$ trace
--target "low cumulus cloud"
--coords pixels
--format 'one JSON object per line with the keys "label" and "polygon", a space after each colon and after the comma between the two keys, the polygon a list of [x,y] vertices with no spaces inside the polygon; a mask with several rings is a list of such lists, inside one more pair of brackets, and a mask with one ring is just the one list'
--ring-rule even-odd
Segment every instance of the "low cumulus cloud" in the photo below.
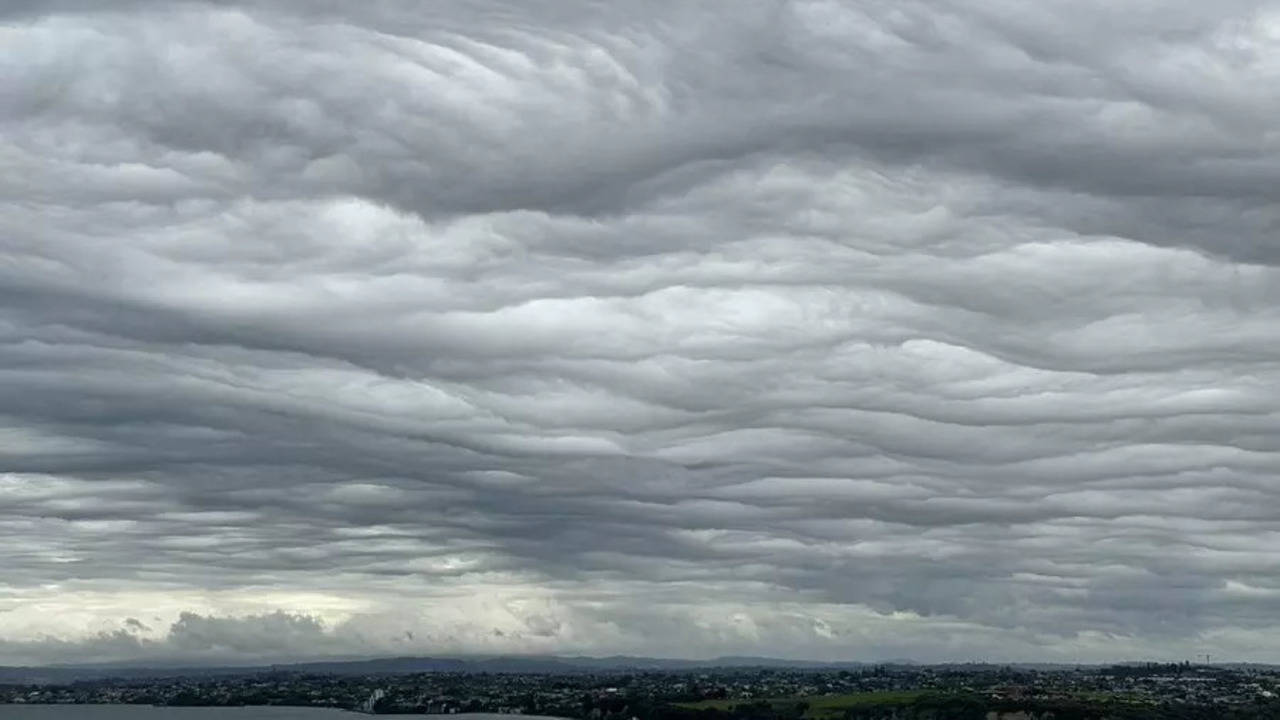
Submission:
{"label": "low cumulus cloud", "polygon": [[739,653],[858,659],[1100,659],[1213,655],[1277,661],[1272,625],[1280,604],[1280,452],[1280,150],[1272,119],[1280,115],[1280,8],[1254,0],[1170,7],[1131,2],[668,2],[652,4],[441,2],[409,10],[397,2],[65,2],[0,6],[0,539],[0,662],[181,658],[211,661],[465,652],[638,652],[679,657]]}

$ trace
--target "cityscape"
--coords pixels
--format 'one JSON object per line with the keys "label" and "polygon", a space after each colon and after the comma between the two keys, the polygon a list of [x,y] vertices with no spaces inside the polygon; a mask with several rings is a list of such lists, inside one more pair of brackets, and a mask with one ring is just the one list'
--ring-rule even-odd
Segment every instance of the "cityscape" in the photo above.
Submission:
{"label": "cityscape", "polygon": [[323,673],[284,669],[233,674],[83,679],[64,683],[16,683],[0,685],[0,704],[116,704],[224,707],[274,705],[332,708],[375,714],[437,714],[490,713],[551,716],[587,720],[709,720],[757,718],[831,720],[876,720],[894,718],[1025,720],[1032,718],[1280,718],[1280,669],[1269,666],[1183,664],[1138,664],[1086,667],[1050,667],[979,665],[871,665],[842,669],[754,667],[589,670],[570,672],[423,672],[396,674]]}

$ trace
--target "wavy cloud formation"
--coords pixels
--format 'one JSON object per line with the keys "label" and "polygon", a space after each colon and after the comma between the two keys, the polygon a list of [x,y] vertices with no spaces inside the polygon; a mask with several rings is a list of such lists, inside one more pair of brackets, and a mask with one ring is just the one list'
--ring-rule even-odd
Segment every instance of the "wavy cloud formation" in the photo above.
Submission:
{"label": "wavy cloud formation", "polygon": [[636,652],[674,657],[742,653],[857,659],[1180,659],[1195,653],[1277,662],[1274,617],[1280,606],[1280,196],[1280,7],[1252,0],[1178,7],[1116,2],[675,2],[652,4],[440,2],[409,10],[397,2],[61,2],[6,2],[0,16],[0,529],[0,662],[179,657],[212,660],[432,652]]}

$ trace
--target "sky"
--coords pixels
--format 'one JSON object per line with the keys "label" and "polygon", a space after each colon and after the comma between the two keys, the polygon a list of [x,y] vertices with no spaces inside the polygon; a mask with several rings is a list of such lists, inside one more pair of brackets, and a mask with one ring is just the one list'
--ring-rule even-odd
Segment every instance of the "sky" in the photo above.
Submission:
{"label": "sky", "polygon": [[78,662],[250,662],[385,655],[558,654],[1086,662],[1197,657],[1280,662],[1280,104],[1280,3],[1251,0],[1176,3],[1145,0],[658,0],[653,2],[4,0],[0,19],[0,665]]}

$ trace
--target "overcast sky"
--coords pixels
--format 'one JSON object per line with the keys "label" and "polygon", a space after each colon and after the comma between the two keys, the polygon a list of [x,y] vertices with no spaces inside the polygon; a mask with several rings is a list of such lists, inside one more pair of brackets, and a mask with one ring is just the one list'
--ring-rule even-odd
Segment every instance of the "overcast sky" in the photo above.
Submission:
{"label": "overcast sky", "polygon": [[1088,661],[1195,656],[1280,661],[1280,45],[1280,5],[1263,1],[967,0],[532,2],[4,0],[0,19],[0,664],[132,659],[226,662],[392,654],[547,653]]}

